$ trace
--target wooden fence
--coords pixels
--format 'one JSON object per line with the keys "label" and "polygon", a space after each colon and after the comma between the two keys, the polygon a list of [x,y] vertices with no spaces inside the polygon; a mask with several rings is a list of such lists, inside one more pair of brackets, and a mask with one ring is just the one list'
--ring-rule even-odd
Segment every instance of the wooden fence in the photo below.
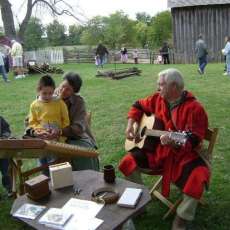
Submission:
{"label": "wooden fence", "polygon": [[[61,47],[59,48],[51,48],[43,49],[35,51],[28,51],[24,53],[25,59],[25,64],[29,60],[35,60],[39,65],[45,62],[51,64],[75,63],[95,63],[95,49],[81,49],[74,47]],[[137,49],[138,57],[138,62],[141,63],[156,64],[157,56],[162,55],[158,52],[154,52],[148,49]],[[109,55],[107,59],[107,63],[120,63],[120,50],[109,50]],[[133,54],[135,49],[127,49],[128,53],[128,63],[134,63]],[[174,54],[171,50],[169,57],[170,57],[170,62],[174,64]]]}
{"label": "wooden fence", "polygon": [[51,49],[43,49],[35,51],[30,51],[24,52],[24,60],[26,64],[28,61],[29,60],[34,60],[39,64],[45,63],[54,64],[63,64],[64,62],[64,60],[63,49],[57,48],[59,49],[53,48],[55,49],[49,48]]}

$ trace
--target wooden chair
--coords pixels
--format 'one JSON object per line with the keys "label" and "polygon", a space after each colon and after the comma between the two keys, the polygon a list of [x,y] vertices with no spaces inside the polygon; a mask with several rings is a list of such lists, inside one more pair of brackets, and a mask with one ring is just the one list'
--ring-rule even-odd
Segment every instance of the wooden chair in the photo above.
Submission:
{"label": "wooden chair", "polygon": [[[29,170],[23,171],[22,172],[22,167],[23,163],[22,159],[11,159],[11,174],[14,174],[13,178],[16,178],[16,175],[18,175],[19,181],[19,195],[23,195],[25,192],[24,185],[25,181],[29,179],[30,176],[40,172],[47,168],[51,165],[68,161],[71,159],[58,159],[53,162],[42,166],[38,166]],[[85,118],[89,126],[91,126],[92,113],[90,112],[88,112]],[[16,182],[17,181],[13,181],[13,185],[15,186]],[[12,189],[15,191],[18,189],[14,188]],[[17,195],[18,194],[15,194],[15,198]],[[26,124],[26,119],[25,122]]]}
{"label": "wooden chair", "polygon": [[[159,178],[154,184],[150,190],[150,194],[152,198],[156,198],[162,202],[162,203],[168,207],[168,211],[166,213],[163,217],[163,219],[165,219],[171,214],[175,212],[177,207],[181,202],[183,198],[180,198],[173,203],[173,202],[163,196],[160,191],[163,177],[161,176]],[[211,168],[211,163],[213,152],[213,151],[216,141],[218,133],[218,128],[209,129],[206,132],[205,138],[205,142],[208,142],[207,143],[203,143],[207,145],[200,154],[200,157],[205,161],[209,168]],[[161,173],[160,172],[158,173],[150,170],[140,169],[141,173],[142,173],[150,175],[161,175]],[[200,201],[201,204],[204,203],[202,199]]]}

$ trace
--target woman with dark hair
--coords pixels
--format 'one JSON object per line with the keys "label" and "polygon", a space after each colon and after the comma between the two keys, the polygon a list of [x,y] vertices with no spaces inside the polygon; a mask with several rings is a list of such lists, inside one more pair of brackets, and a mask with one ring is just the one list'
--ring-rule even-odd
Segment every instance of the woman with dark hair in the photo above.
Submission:
{"label": "woman with dark hair", "polygon": [[[52,129],[51,132],[47,133],[46,139],[54,139],[62,136],[67,138],[66,141],[68,144],[77,145],[82,147],[91,148],[97,148],[95,139],[90,130],[89,125],[86,119],[87,114],[84,100],[79,94],[82,84],[82,79],[78,74],[73,72],[66,73],[63,78],[63,81],[57,89],[56,89],[54,94],[58,95],[64,101],[67,106],[69,118],[69,125],[59,129],[58,130]],[[77,157],[72,160],[72,167],[74,171],[80,170],[91,169],[99,171],[99,162],[98,158],[82,157]],[[24,138],[29,137],[41,137],[38,135],[34,136],[34,130],[29,128],[26,131]]]}
{"label": "woman with dark hair", "polygon": [[[82,80],[78,73],[70,72],[64,75],[63,81],[60,85],[57,91],[59,95],[65,102],[68,108],[70,123],[70,125],[62,129],[61,132],[63,136],[67,137],[67,143],[84,147],[91,148],[97,148],[95,139],[90,130],[88,122],[86,120],[86,115],[87,115],[86,111],[85,102],[83,98],[79,94],[82,84]],[[99,170],[99,162],[98,158],[94,158],[76,157],[72,162],[73,170],[81,170],[88,169]]]}

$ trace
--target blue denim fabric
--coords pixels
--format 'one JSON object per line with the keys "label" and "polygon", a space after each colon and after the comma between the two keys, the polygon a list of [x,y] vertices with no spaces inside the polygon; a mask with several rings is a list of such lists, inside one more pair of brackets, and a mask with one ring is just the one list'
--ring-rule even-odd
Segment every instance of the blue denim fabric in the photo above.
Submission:
{"label": "blue denim fabric", "polygon": [[104,67],[102,66],[107,63],[107,59],[106,55],[101,56],[100,54],[98,61],[98,66]]}
{"label": "blue denim fabric", "polygon": [[207,56],[205,56],[207,55],[203,56],[198,59],[199,63],[199,69],[200,69],[202,73],[204,73],[205,67],[207,64]]}
{"label": "blue denim fabric", "polygon": [[2,176],[2,184],[8,192],[11,192],[12,188],[12,183],[11,178],[8,172],[9,164],[9,160],[7,159],[0,159],[0,169]]}
{"label": "blue denim fabric", "polygon": [[4,81],[7,81],[7,76],[6,71],[4,66],[0,65],[0,72],[2,75]]}
{"label": "blue denim fabric", "polygon": [[226,60],[227,72],[229,76],[230,74],[230,55],[228,55],[230,54],[226,55]]}

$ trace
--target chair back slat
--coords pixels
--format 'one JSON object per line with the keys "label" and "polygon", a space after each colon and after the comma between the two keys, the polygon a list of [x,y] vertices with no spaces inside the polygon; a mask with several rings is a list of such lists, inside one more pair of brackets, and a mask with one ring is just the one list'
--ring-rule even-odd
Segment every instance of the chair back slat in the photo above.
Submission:
{"label": "chair back slat", "polygon": [[216,141],[218,133],[218,128],[214,128],[212,129],[208,128],[206,132],[205,139],[205,140],[209,142],[207,150],[208,154],[211,155],[213,151]]}

